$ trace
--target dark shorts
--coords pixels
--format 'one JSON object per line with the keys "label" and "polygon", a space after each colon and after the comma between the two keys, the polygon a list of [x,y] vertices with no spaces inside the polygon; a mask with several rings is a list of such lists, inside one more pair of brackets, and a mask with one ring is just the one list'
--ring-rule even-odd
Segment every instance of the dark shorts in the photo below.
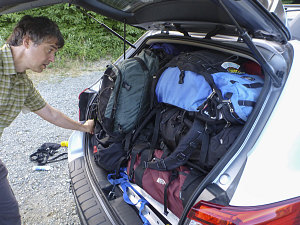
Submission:
{"label": "dark shorts", "polygon": [[18,204],[14,195],[13,191],[12,191],[7,178],[8,171],[2,161],[0,159],[0,225],[20,225],[21,223],[21,219],[20,217]]}

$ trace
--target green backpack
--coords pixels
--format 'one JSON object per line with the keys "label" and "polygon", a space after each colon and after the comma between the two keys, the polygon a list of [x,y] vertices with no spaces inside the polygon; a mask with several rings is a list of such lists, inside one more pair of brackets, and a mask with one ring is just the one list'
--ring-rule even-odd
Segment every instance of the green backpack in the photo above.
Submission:
{"label": "green backpack", "polygon": [[144,49],[135,57],[126,59],[117,65],[109,65],[102,78],[102,82],[98,96],[98,119],[103,128],[109,135],[120,134],[125,134],[133,130],[140,122],[145,114],[149,111],[150,105],[150,91],[153,77],[159,69],[159,57],[155,52],[149,49]]}

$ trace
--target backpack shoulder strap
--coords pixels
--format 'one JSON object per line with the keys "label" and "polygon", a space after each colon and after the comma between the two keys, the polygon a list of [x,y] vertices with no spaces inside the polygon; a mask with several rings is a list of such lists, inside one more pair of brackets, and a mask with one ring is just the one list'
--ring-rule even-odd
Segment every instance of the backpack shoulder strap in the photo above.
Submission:
{"label": "backpack shoulder strap", "polygon": [[140,67],[144,70],[142,71],[148,71],[149,70],[146,64],[141,58],[137,57],[136,57],[131,58],[137,60],[137,62],[142,66]]}

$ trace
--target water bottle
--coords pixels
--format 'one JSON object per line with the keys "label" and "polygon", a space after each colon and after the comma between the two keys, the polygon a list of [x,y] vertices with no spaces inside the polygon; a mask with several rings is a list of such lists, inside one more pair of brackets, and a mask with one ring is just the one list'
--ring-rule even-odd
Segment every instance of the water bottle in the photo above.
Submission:
{"label": "water bottle", "polygon": [[48,171],[52,169],[50,166],[33,166],[32,169],[34,171]]}

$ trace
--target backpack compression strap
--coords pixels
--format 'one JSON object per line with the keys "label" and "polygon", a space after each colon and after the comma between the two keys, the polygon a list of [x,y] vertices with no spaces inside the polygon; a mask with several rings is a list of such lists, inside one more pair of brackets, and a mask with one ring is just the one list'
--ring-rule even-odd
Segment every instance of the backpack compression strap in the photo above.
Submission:
{"label": "backpack compression strap", "polygon": [[172,170],[171,173],[169,181],[165,186],[164,191],[164,213],[167,217],[168,213],[167,209],[168,207],[168,195],[167,191],[169,186],[178,176],[178,171],[176,170]]}
{"label": "backpack compression strap", "polygon": [[205,134],[205,129],[203,124],[197,119],[195,119],[192,126],[185,136],[182,138],[177,147],[169,156],[164,159],[162,159],[154,158],[152,161],[144,163],[144,167],[162,171],[168,170],[172,170],[186,163],[191,155],[195,149],[199,149],[199,146],[201,146],[202,141]]}

